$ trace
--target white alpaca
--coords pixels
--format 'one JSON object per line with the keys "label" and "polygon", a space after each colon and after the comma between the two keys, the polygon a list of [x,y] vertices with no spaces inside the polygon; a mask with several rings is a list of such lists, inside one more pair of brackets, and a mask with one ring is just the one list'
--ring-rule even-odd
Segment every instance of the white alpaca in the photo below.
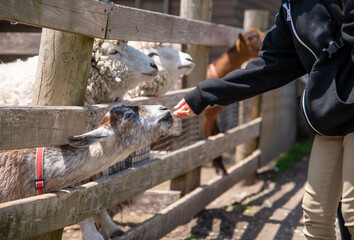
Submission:
{"label": "white alpaca", "polygon": [[[161,105],[141,106],[128,107],[123,105],[119,105],[111,108],[99,125],[97,129],[84,134],[68,138],[68,145],[56,147],[46,147],[44,151],[44,171],[43,175],[45,180],[44,192],[50,192],[55,191],[72,185],[81,181],[106,169],[113,164],[123,160],[130,154],[135,151],[145,147],[162,135],[166,134],[168,130],[172,125],[173,120],[170,111]],[[36,168],[34,163],[36,156],[36,148],[15,150],[0,151],[0,203],[36,195],[36,190],[34,184]]]}
{"label": "white alpaca", "polygon": [[[113,102],[119,100],[127,90],[136,86],[142,81],[151,81],[157,76],[158,70],[153,60],[142,53],[138,50],[127,45],[125,41],[107,41],[96,39],[94,43],[91,64],[92,67],[89,76],[86,94],[85,104],[88,105],[106,102]],[[12,63],[0,64],[0,105],[15,106],[30,106],[32,102],[32,97],[36,72],[38,61],[38,56],[34,56],[24,61],[19,60]]]}
{"label": "white alpaca", "polygon": [[152,81],[145,81],[141,83],[133,89],[128,91],[127,94],[129,97],[150,96],[157,96],[162,95],[172,88],[180,76],[189,74],[194,68],[194,63],[191,56],[188,54],[168,47],[162,46],[159,44],[147,42],[128,42],[129,45],[140,50],[148,56],[153,58],[158,68],[159,72],[158,76]]}

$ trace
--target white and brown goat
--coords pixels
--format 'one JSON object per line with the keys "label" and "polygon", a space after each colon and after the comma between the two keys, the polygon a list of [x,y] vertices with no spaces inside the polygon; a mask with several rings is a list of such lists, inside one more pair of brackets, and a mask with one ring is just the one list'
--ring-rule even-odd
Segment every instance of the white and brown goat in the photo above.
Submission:
{"label": "white and brown goat", "polygon": [[[170,111],[166,108],[160,105],[151,105],[135,106],[131,107],[122,105],[113,106],[100,123],[98,128],[94,130],[81,135],[68,137],[68,145],[45,148],[44,157],[43,173],[45,181],[44,192],[50,192],[55,191],[75,184],[87,178],[103,171],[113,164],[123,160],[130,154],[135,151],[145,147],[161,136],[167,133],[172,124],[173,120]],[[36,148],[27,148],[29,149],[11,150],[0,151],[0,203],[36,195],[36,190],[34,184],[36,168],[35,164],[36,152]]]}

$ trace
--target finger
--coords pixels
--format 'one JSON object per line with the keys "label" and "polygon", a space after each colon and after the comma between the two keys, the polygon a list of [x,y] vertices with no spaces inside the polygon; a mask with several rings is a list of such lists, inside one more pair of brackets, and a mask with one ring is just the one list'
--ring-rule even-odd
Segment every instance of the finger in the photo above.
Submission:
{"label": "finger", "polygon": [[184,111],[181,111],[180,109],[175,111],[172,113],[172,115],[177,117],[180,118],[184,117]]}
{"label": "finger", "polygon": [[186,109],[185,110],[186,113],[192,117],[192,116],[196,116],[196,115],[191,108],[187,105]]}
{"label": "finger", "polygon": [[185,119],[190,118],[196,116],[193,112],[187,111],[178,111],[176,114],[177,117]]}
{"label": "finger", "polygon": [[185,111],[180,109],[177,110],[172,113],[173,116],[177,116],[178,117],[182,115],[180,114],[184,114]]}
{"label": "finger", "polygon": [[184,117],[185,113],[185,111],[178,110],[176,111],[175,111],[171,114],[173,115],[180,118],[180,117]]}
{"label": "finger", "polygon": [[178,112],[176,111],[175,111],[171,114],[174,116],[178,116]]}
{"label": "finger", "polygon": [[184,98],[174,107],[175,110],[176,108],[176,110],[180,108],[184,105],[186,104],[186,102]]}
{"label": "finger", "polygon": [[191,118],[196,116],[196,115],[193,111],[189,111],[191,112],[188,112],[188,118]]}
{"label": "finger", "polygon": [[185,119],[189,117],[185,114],[187,113],[178,113],[177,116],[178,118]]}

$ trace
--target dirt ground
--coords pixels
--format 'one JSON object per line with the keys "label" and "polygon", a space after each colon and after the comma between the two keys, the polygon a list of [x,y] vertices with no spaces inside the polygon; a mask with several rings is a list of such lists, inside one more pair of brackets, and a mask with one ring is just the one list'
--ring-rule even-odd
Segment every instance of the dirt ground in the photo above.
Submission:
{"label": "dirt ground", "polygon": [[[300,240],[304,239],[302,231],[303,227],[301,204],[301,200],[304,192],[304,185],[306,181],[308,159],[307,157],[293,165],[285,172],[278,171],[273,168],[265,168],[259,172],[253,185],[249,186],[245,186],[240,183],[236,185],[212,202],[200,213],[188,222],[176,228],[171,232],[161,239],[164,240],[186,239],[190,240],[199,239],[267,240]],[[125,231],[152,216],[151,214],[144,214],[124,211],[113,218],[121,228]],[[81,239],[81,234],[77,225],[65,228],[63,238],[65,240],[72,240]],[[216,175],[210,165],[205,165],[202,170],[202,183],[207,181]],[[160,189],[168,189],[168,182],[156,187]],[[337,239],[340,239],[338,232]]]}
{"label": "dirt ground", "polygon": [[295,164],[292,168],[285,172],[280,172],[273,169],[267,169],[259,174],[254,184],[250,186],[236,185],[211,203],[196,217],[186,224],[177,228],[163,238],[163,240],[192,238],[199,239],[235,239],[249,240],[253,239],[262,240],[268,239],[281,240],[294,240],[303,239],[302,229],[303,227],[302,218],[301,201],[304,189],[303,188],[306,180],[307,162],[302,161]]}

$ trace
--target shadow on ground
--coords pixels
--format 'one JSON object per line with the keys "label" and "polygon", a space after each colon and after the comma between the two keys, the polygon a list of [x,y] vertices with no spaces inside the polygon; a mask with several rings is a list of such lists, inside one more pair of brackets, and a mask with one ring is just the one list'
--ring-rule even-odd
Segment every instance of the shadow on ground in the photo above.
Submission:
{"label": "shadow on ground", "polygon": [[162,239],[234,239],[247,240],[260,239],[258,240],[271,239],[278,240],[303,239],[302,228],[302,216],[301,201],[307,174],[307,160],[297,162],[286,171],[282,172],[273,169],[265,171],[259,174],[254,185],[246,187],[236,186],[231,189],[220,197],[199,214],[188,224],[179,227]]}

